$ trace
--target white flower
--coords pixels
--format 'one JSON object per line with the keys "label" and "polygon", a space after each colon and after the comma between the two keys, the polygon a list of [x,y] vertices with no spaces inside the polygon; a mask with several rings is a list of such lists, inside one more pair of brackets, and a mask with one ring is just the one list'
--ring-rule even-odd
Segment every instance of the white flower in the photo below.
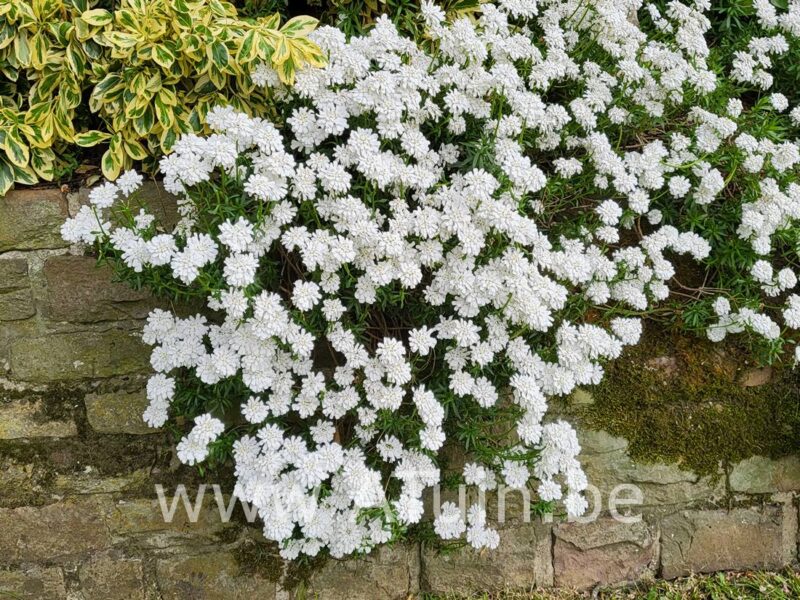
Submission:
{"label": "white flower", "polygon": [[292,295],[292,302],[296,307],[302,311],[308,311],[320,300],[321,296],[318,284],[313,282],[299,281],[295,283]]}

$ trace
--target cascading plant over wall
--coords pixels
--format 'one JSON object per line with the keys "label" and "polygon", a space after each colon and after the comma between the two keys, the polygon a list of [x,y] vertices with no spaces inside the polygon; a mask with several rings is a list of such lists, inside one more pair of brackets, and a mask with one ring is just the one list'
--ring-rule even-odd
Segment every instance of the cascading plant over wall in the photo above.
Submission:
{"label": "cascading plant over wall", "polygon": [[[329,56],[326,67],[302,70],[290,89],[267,64],[256,69],[253,81],[271,92],[277,114],[269,119],[247,116],[229,107],[209,111],[210,136],[183,135],[160,165],[166,189],[179,195],[182,220],[168,232],[135,201],[142,177],[132,171],[91,191],[89,204],[62,228],[66,240],[94,246],[124,280],[174,298],[203,298],[209,311],[186,319],[158,309],[148,319],[143,338],[154,347],[145,421],[158,428],[176,415],[194,417],[194,426],[178,445],[178,457],[188,465],[232,455],[237,481],[234,494],[258,507],[266,537],[279,543],[286,559],[325,551],[338,558],[399,538],[423,517],[423,494],[443,478],[444,456],[454,447],[469,457],[459,480],[484,490],[533,487],[543,503],[559,503],[573,516],[585,511],[586,478],[577,459],[580,449],[574,429],[563,420],[545,421],[549,398],[601,381],[604,362],[639,340],[642,316],[669,297],[678,258],[717,279],[754,268],[747,282],[692,298],[717,310],[703,322],[714,339],[723,331],[747,330],[773,341],[776,325],[761,298],[782,296],[792,310],[795,278],[779,238],[800,214],[800,193],[790,177],[799,157],[795,143],[760,137],[761,118],[787,109],[779,93],[746,109],[714,69],[706,40],[708,3],[654,3],[571,0],[504,0],[483,5],[480,18],[446,22],[442,11],[427,1],[421,7],[428,37],[417,42],[401,37],[385,17],[366,35],[348,40],[335,28],[320,28],[309,37]],[[442,539],[464,539],[475,548],[496,548],[500,539],[478,502],[464,516],[452,502],[442,505],[433,528]],[[745,205],[709,234],[718,204]],[[723,244],[738,243],[743,257],[731,266],[715,254]],[[737,56],[736,77],[746,78],[746,52]],[[741,186],[739,198],[727,195],[732,181]],[[761,24],[784,28],[783,16]],[[638,8],[642,25],[629,18]]]}

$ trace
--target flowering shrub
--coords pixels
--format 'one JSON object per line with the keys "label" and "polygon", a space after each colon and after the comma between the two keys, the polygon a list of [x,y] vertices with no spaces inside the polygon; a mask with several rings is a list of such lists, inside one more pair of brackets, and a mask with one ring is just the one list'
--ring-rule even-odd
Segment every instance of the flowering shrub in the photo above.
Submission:
{"label": "flowering shrub", "polygon": [[[267,537],[280,543],[285,558],[327,551],[338,558],[398,538],[423,516],[423,492],[440,481],[448,444],[469,455],[460,480],[482,489],[534,486],[542,502],[561,502],[570,515],[584,512],[586,479],[578,461],[579,443],[568,422],[544,420],[549,399],[602,380],[604,363],[641,337],[641,318],[659,301],[675,302],[668,287],[692,300],[673,313],[715,339],[742,329],[767,339],[773,359],[789,337],[774,320],[780,311],[763,299],[783,297],[786,329],[800,325],[800,297],[794,295],[795,220],[800,216],[800,188],[792,179],[799,149],[785,136],[798,125],[786,98],[777,93],[749,104],[730,95],[740,79],[767,86],[770,51],[735,54],[730,77],[719,75],[721,60],[706,44],[709,3],[653,3],[570,0],[503,0],[483,6],[479,20],[459,19],[450,25],[435,4],[422,3],[428,38],[418,43],[404,38],[382,17],[366,36],[349,39],[329,26],[310,35],[329,57],[325,68],[302,70],[290,90],[267,65],[256,69],[254,82],[271,90],[279,116],[273,122],[217,107],[207,115],[212,136],[184,135],[160,164],[166,189],[179,195],[182,220],[168,233],[135,202],[141,177],[131,171],[97,188],[62,233],[70,242],[94,244],[128,281],[175,298],[206,298],[210,313],[184,319],[158,309],[148,319],[143,338],[154,347],[145,421],[159,427],[178,414],[194,417],[194,426],[178,445],[179,458],[189,465],[232,452],[237,479],[234,494],[258,507]],[[496,547],[499,539],[478,502],[464,515],[446,502],[433,523],[441,539],[465,538],[475,548]],[[778,17],[758,2],[761,24],[792,36],[797,4]],[[702,274],[697,288],[680,283],[675,269]],[[629,17],[638,7],[642,25]]]}

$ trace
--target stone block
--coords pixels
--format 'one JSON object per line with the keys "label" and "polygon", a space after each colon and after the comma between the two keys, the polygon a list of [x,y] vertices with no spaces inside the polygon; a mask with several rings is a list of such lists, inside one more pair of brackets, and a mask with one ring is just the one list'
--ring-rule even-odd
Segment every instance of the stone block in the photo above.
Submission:
{"label": "stone block", "polygon": [[70,245],[61,238],[60,228],[67,215],[67,204],[64,196],[59,189],[32,189],[28,190],[13,190],[0,198],[0,251],[63,248]]}
{"label": "stone block", "polygon": [[138,559],[129,559],[118,553],[105,553],[93,556],[78,568],[78,577],[81,590],[86,598],[94,598],[106,600],[141,600],[145,598],[145,591],[143,577],[142,561]]}
{"label": "stone block", "polygon": [[84,472],[76,473],[56,473],[51,485],[53,492],[62,495],[105,494],[123,492],[141,491],[152,489],[153,484],[150,475],[149,469],[139,469],[128,474],[113,476],[101,476],[94,468],[87,468]]}
{"label": "stone block", "polygon": [[205,600],[252,600],[256,598],[275,598],[276,583],[254,575],[243,575],[232,554],[227,552],[214,552],[195,556],[181,556],[157,561],[157,577],[162,600],[185,600],[189,598],[201,598]]}
{"label": "stone block", "polygon": [[579,430],[578,435],[582,448],[580,460],[590,484],[596,486],[599,490],[605,507],[611,493],[616,486],[626,484],[637,486],[642,492],[644,507],[667,508],[699,501],[711,501],[725,496],[724,474],[721,470],[718,476],[699,476],[674,464],[649,463],[637,462],[630,458],[627,451],[628,444],[625,439],[613,436],[603,431]]}
{"label": "stone block", "polygon": [[796,517],[793,506],[772,506],[760,508],[739,508],[728,511],[722,510],[687,510],[671,515],[661,522],[661,553],[662,577],[669,579],[700,572],[712,572],[721,570],[779,569],[792,561],[796,550]]}
{"label": "stone block", "polygon": [[12,340],[10,350],[11,377],[16,380],[44,383],[70,381],[88,378],[103,378],[145,372],[149,367],[149,351],[134,332],[120,329],[113,329],[102,332],[84,332],[62,333],[19,338]]}
{"label": "stone block", "polygon": [[83,256],[51,256],[44,264],[43,271],[46,284],[46,296],[43,306],[43,314],[52,321],[89,322],[135,319],[144,319],[157,303],[144,292],[134,290],[126,284],[112,281],[113,275],[111,268],[107,266],[97,267],[95,258]]}
{"label": "stone block", "polygon": [[[177,207],[177,198],[165,191],[160,182],[146,181],[137,192],[133,195],[129,201],[132,211],[136,214],[141,207],[156,217],[157,222],[169,231],[173,228],[179,219]],[[90,188],[81,188],[78,194],[78,204],[89,205]]]}
{"label": "stone block", "polygon": [[377,548],[367,556],[345,560],[330,559],[317,571],[312,574],[305,588],[306,597],[330,600],[371,600],[378,598],[389,600],[404,600],[417,596],[420,570],[418,546],[398,545],[391,547],[383,547]]}
{"label": "stone block", "polygon": [[763,494],[796,491],[800,490],[800,456],[792,455],[773,460],[765,457],[755,456],[738,463],[733,467],[729,475],[730,491],[742,493]]}
{"label": "stone block", "polygon": [[644,521],[625,523],[609,518],[603,518],[590,523],[566,523],[557,525],[554,529],[555,540],[553,549],[554,565],[554,581],[556,586],[583,589],[634,581],[653,575],[657,569],[658,537]]}
{"label": "stone block", "polygon": [[68,418],[52,418],[46,413],[42,400],[32,402],[22,401],[0,402],[0,439],[11,439],[45,437],[53,437],[57,438],[77,435],[77,428],[75,422]]}
{"label": "stone block", "polygon": [[12,600],[62,600],[67,597],[64,579],[60,569],[56,567],[31,566],[26,568],[6,570],[0,569],[0,598]]}
{"label": "stone block", "polygon": [[[143,547],[163,548],[168,546],[214,543],[218,534],[226,528],[219,510],[214,493],[210,486],[206,490],[201,501],[198,504],[198,490],[194,487],[186,486],[185,502],[182,498],[175,500],[175,488],[164,488],[164,502],[163,507],[158,498],[138,498],[121,500],[113,505],[106,514],[109,530],[115,540],[135,537]],[[226,506],[229,499],[225,496],[222,500]],[[172,512],[173,503],[176,509]]]}
{"label": "stone block", "polygon": [[143,421],[142,415],[149,402],[144,391],[132,392],[120,391],[100,394],[88,394],[85,398],[85,403],[88,422],[94,431],[101,433],[147,434],[159,431],[151,428]]}
{"label": "stone block", "polygon": [[109,500],[95,496],[88,497],[69,499],[40,507],[23,507],[11,509],[0,509],[0,564],[24,562],[49,561],[108,548],[111,542],[111,537],[105,522],[103,504]]}
{"label": "stone block", "polygon": [[500,531],[500,544],[497,549],[489,551],[479,551],[466,547],[452,552],[442,553],[430,548],[424,548],[422,554],[422,580],[427,590],[434,593],[448,593],[458,595],[467,595],[478,592],[497,592],[505,590],[529,590],[534,587],[550,586],[553,582],[552,547],[552,531],[550,525],[539,523],[512,525]]}
{"label": "stone block", "polygon": [[11,321],[29,318],[36,313],[28,277],[28,265],[26,260],[21,258],[13,259],[0,259],[0,321]]}

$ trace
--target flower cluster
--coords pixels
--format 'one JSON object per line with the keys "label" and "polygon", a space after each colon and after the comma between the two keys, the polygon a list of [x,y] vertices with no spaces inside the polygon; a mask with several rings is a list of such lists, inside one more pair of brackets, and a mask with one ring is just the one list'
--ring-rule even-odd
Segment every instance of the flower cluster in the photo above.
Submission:
{"label": "flower cluster", "polygon": [[[731,141],[746,156],[742,168],[752,172],[765,160],[784,172],[799,161],[797,147],[737,133],[741,106],[729,102],[724,114],[691,105],[681,130],[626,147],[622,133],[641,120],[653,120],[715,90],[716,74],[707,64],[708,2],[669,2],[663,13],[651,2],[642,7],[654,29],[648,33],[629,17],[639,1],[502,0],[482,6],[480,19],[449,22],[432,2],[422,2],[428,39],[419,43],[402,37],[384,17],[366,35],[348,40],[334,28],[321,28],[310,37],[330,56],[326,67],[299,72],[294,88],[284,88],[266,65],[254,72],[255,83],[270,87],[281,116],[273,122],[220,106],[209,112],[210,137],[184,136],[160,165],[166,189],[180,196],[181,222],[166,232],[145,211],[135,212],[132,194],[141,181],[132,173],[92,191],[90,201],[62,230],[66,240],[98,244],[105,255],[156,289],[204,296],[211,313],[184,318],[156,309],[148,320],[143,339],[154,347],[145,421],[163,426],[181,388],[237,407],[241,416],[226,433],[221,406],[199,405],[193,430],[178,445],[179,458],[190,465],[203,460],[222,437],[232,435],[236,496],[257,506],[267,538],[280,542],[283,556],[362,553],[397,536],[424,517],[424,492],[442,480],[447,445],[466,439],[470,456],[461,480],[482,489],[535,487],[542,502],[561,502],[571,516],[586,509],[577,435],[568,422],[546,420],[549,399],[601,381],[604,361],[616,358],[643,333],[639,315],[669,295],[677,257],[703,262],[712,253],[711,241],[670,221],[670,206],[713,207],[726,186],[725,174],[708,157]],[[772,237],[800,214],[800,187],[763,179],[762,199],[744,206],[739,235],[763,255]],[[434,530],[443,540],[464,536],[474,548],[496,547],[500,540],[478,503],[464,517],[452,503],[435,510]],[[721,322],[710,335],[749,328],[774,337],[774,323],[750,307],[734,311],[723,297],[713,306]],[[762,261],[751,270],[766,293],[783,293],[797,284],[793,272]],[[785,319],[800,322],[800,301],[794,295]]]}

